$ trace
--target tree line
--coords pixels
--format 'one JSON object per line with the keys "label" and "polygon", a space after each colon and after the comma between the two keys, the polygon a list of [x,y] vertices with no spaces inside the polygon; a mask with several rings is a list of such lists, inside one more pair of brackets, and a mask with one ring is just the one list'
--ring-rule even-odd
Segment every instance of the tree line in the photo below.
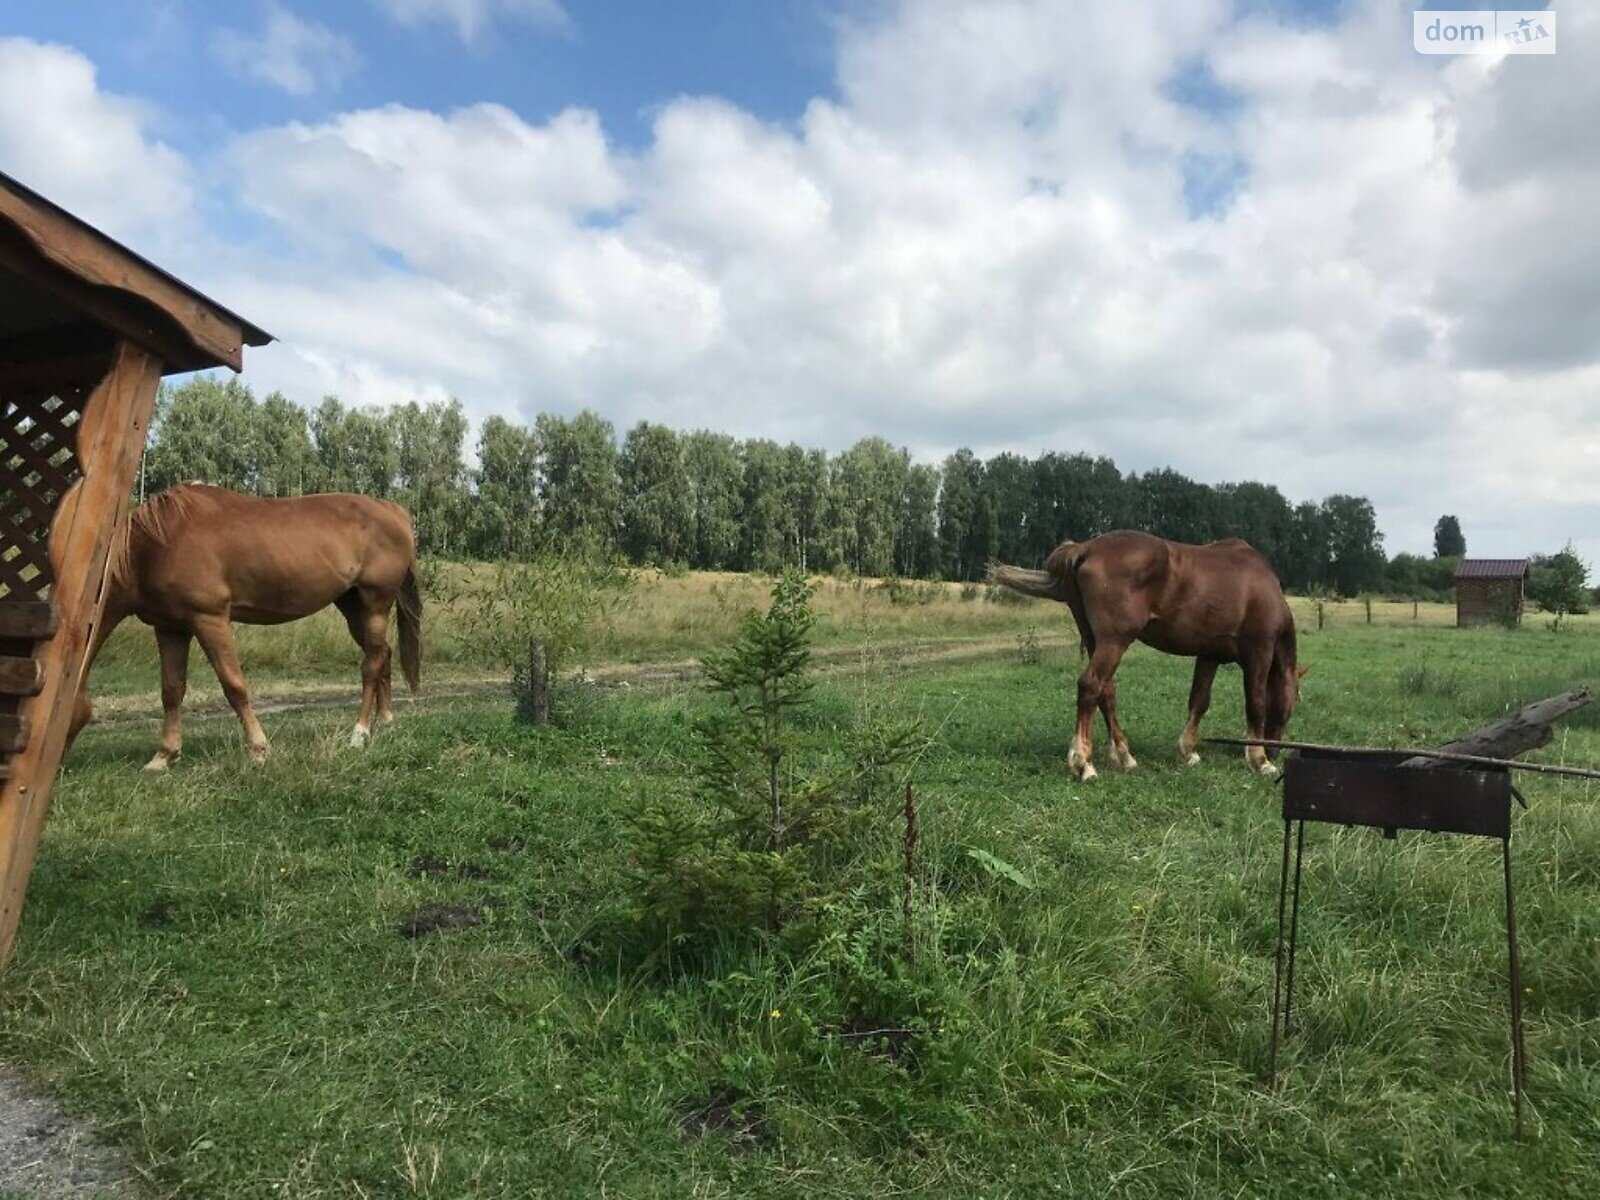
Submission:
{"label": "tree line", "polygon": [[1109,458],[1049,451],[1032,458],[1006,452],[986,459],[962,448],[935,466],[880,438],[865,438],[841,453],[640,421],[619,439],[611,423],[592,412],[538,416],[530,426],[491,416],[478,431],[474,466],[466,455],[469,423],[458,401],[376,408],[348,407],[332,396],[309,410],[275,392],[259,400],[243,382],[199,377],[162,391],[140,481],[146,495],[183,480],[199,480],[267,496],[347,490],[396,500],[412,510],[422,551],[446,557],[500,560],[581,544],[616,550],[635,563],[703,569],[775,571],[791,563],[809,571],[975,581],[991,559],[1034,565],[1061,541],[1131,527],[1189,543],[1242,536],[1268,556],[1286,586],[1351,595],[1396,584],[1409,595],[1438,590],[1436,561],[1402,555],[1389,562],[1370,501],[1354,494],[1294,503],[1273,486],[1255,482],[1205,484],[1168,469],[1124,474]]}

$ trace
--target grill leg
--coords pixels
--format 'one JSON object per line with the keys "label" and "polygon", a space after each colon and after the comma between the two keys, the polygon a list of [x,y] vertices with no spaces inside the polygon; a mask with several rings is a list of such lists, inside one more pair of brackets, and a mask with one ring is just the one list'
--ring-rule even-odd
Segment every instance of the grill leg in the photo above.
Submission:
{"label": "grill leg", "polygon": [[1522,1007],[1522,987],[1513,895],[1510,841],[1508,837],[1502,840],[1505,893],[1505,904],[1510,990],[1510,1010],[1513,1096],[1515,1131],[1518,1140],[1522,1135],[1522,1097],[1526,1075],[1526,1054],[1523,1036]]}
{"label": "grill leg", "polygon": [[1305,823],[1302,819],[1297,826],[1296,845],[1286,978],[1283,1011],[1283,1032],[1286,1037],[1292,1030],[1292,1005],[1294,986],[1297,943],[1298,917],[1300,901]]}
{"label": "grill leg", "polygon": [[1282,990],[1285,920],[1288,882],[1291,824],[1287,819],[1284,823],[1284,831],[1278,912],[1271,1036],[1269,1055],[1269,1087],[1275,1086],[1277,1055],[1280,1035],[1279,1026]]}

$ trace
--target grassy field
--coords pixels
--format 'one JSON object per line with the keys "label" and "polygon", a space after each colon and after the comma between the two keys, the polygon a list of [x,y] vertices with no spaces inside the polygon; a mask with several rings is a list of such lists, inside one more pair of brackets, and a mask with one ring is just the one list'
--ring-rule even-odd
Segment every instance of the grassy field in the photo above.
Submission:
{"label": "grassy field", "polygon": [[[1299,1018],[1278,1091],[1263,1089],[1281,827],[1275,788],[1220,750],[1192,770],[1175,765],[1189,665],[1136,647],[1120,673],[1120,704],[1141,768],[1078,786],[1062,770],[1076,657],[1054,608],[964,602],[956,588],[927,604],[897,605],[869,587],[834,585],[822,595],[821,648],[860,647],[823,671],[802,740],[821,755],[860,706],[922,713],[940,737],[916,773],[923,802],[918,953],[910,978],[884,979],[874,950],[899,913],[868,896],[847,935],[793,956],[762,940],[732,940],[691,965],[639,959],[616,933],[627,902],[627,816],[650,798],[689,790],[688,721],[710,701],[687,682],[574,690],[563,728],[527,730],[491,695],[418,702],[365,753],[346,748],[344,708],[274,714],[275,760],[250,769],[231,720],[195,722],[180,766],[164,778],[140,775],[154,723],[128,720],[87,731],[67,762],[0,1009],[0,1052],[113,1129],[162,1192],[190,1196],[1142,1196],[1596,1195],[1600,1168],[1600,789],[1528,776],[1515,838],[1532,1080],[1528,1141],[1510,1140],[1498,847],[1479,841],[1315,829],[1308,836]],[[1600,651],[1587,628],[1455,631],[1406,611],[1370,626],[1347,610],[1302,637],[1311,672],[1293,732],[1308,738],[1407,745],[1445,738],[1519,701],[1600,677]],[[615,622],[607,658],[684,657],[726,637],[759,583],[662,580]],[[893,994],[905,1041],[840,1038],[869,994]],[[1541,757],[1600,764],[1600,713],[1584,710]],[[408,939],[399,925],[425,904],[455,905],[481,923]],[[258,680],[289,679],[294,653],[265,638],[244,653]],[[111,690],[151,688],[131,636],[106,665]],[[1208,731],[1239,733],[1238,673],[1221,674]],[[906,643],[981,638],[968,660],[928,661]],[[1028,663],[1014,640],[1032,627],[1054,634]],[[340,678],[330,635],[317,668]]]}
{"label": "grassy field", "polygon": [[[815,604],[824,619],[816,639],[824,650],[864,645],[953,643],[977,638],[1010,640],[1034,632],[1043,638],[1068,638],[1071,622],[1060,607],[1021,599],[980,585],[823,579]],[[677,577],[641,570],[629,598],[605,616],[579,666],[692,660],[731,638],[744,611],[764,604],[771,581],[756,575],[703,572]],[[253,684],[278,693],[355,686],[359,657],[338,613],[329,609],[308,620],[272,627],[240,626],[237,633],[242,662]],[[500,674],[472,652],[461,635],[463,614],[495,580],[492,567],[444,563],[430,565],[425,629],[428,679],[448,685]],[[158,691],[154,644],[150,629],[131,619],[112,636],[96,667],[92,682],[97,695],[134,697],[136,711]],[[1453,605],[1373,601],[1370,615],[1374,625],[1411,629],[1454,625]],[[1359,600],[1321,602],[1324,626],[1337,629],[1367,624],[1367,606]],[[195,653],[190,698],[214,704],[221,695],[201,657]],[[1314,630],[1318,625],[1317,601],[1291,599],[1301,629]],[[1599,613],[1566,618],[1572,629],[1600,630]],[[1530,614],[1528,626],[1542,629],[1549,618]],[[127,711],[113,701],[106,711]]]}

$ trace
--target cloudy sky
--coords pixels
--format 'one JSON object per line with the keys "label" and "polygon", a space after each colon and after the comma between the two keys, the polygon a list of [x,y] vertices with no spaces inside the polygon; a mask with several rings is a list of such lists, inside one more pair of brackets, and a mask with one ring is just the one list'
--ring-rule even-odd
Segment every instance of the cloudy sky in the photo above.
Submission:
{"label": "cloudy sky", "polygon": [[1109,453],[1126,471],[1168,465],[1205,480],[1263,478],[1298,500],[1347,490],[1372,496],[1391,550],[1427,550],[1438,514],[1459,513],[1473,554],[1513,555],[1573,542],[1600,561],[1600,20],[1593,4],[1562,6],[1556,57],[1423,57],[1412,50],[1411,3],[1371,0],[1121,0],[1117,3],[889,1],[251,0],[10,0],[0,18],[0,167],[127,241],[277,335],[277,345],[250,353],[246,379],[311,404],[330,391],[359,404],[458,396],[474,418],[594,407],[623,429],[640,418],[839,447],[878,433],[931,460],[952,449]]}

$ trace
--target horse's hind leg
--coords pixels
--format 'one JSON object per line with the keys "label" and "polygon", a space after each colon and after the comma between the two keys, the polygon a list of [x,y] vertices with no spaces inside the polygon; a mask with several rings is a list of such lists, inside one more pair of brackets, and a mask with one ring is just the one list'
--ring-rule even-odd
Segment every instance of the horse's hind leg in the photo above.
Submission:
{"label": "horse's hind leg", "polygon": [[1201,657],[1196,659],[1188,706],[1188,720],[1178,742],[1179,761],[1185,765],[1197,765],[1201,761],[1198,751],[1200,722],[1210,706],[1213,682],[1219,663],[1216,659]]}
{"label": "horse's hind leg", "polygon": [[374,596],[363,594],[361,604],[359,640],[363,648],[362,675],[362,699],[357,723],[351,735],[351,746],[364,746],[369,738],[372,719],[375,711],[382,717],[387,706],[385,687],[390,668],[390,650],[387,633],[391,607]]}
{"label": "horse's hind leg", "polygon": [[155,633],[160,657],[161,681],[161,696],[164,716],[161,737],[155,754],[144,768],[149,771],[164,771],[181,755],[182,741],[181,707],[186,691],[188,661],[192,635],[187,631],[157,629]]}
{"label": "horse's hind leg", "polygon": [[1133,770],[1137,765],[1127,738],[1118,720],[1116,700],[1116,682],[1113,676],[1103,686],[1099,705],[1111,742],[1110,755],[1113,765],[1125,770]]}
{"label": "horse's hind leg", "polygon": [[1097,773],[1092,762],[1092,736],[1094,715],[1126,649],[1126,644],[1106,638],[1098,638],[1089,663],[1079,679],[1076,729],[1068,760],[1069,770],[1082,781],[1091,780]]}
{"label": "horse's hind leg", "polygon": [[194,633],[213,668],[229,702],[241,722],[250,756],[256,763],[265,762],[269,751],[267,739],[253,710],[246,681],[238,659],[231,622],[225,615],[203,615],[193,619]]}

